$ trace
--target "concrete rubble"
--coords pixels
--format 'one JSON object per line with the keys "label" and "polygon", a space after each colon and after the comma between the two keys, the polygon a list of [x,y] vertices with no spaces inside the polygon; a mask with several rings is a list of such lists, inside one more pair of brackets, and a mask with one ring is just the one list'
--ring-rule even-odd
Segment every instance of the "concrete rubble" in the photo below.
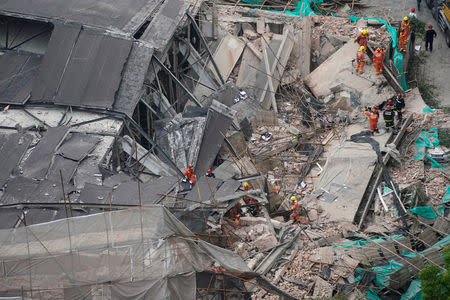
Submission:
{"label": "concrete rubble", "polygon": [[[222,297],[268,299],[330,298],[340,293],[356,300],[370,292],[401,295],[427,260],[443,267],[442,250],[450,241],[448,159],[449,155],[448,134],[450,119],[445,113],[426,106],[417,88],[404,91],[406,106],[402,123],[396,122],[395,132],[387,131],[380,116],[379,131],[370,136],[368,120],[361,109],[375,105],[384,106],[387,99],[402,91],[391,67],[391,39],[386,25],[362,20],[353,23],[347,18],[351,5],[363,6],[360,1],[324,2],[320,9],[340,10],[340,17],[314,15],[302,17],[239,5],[221,5],[182,1],[173,7],[168,1],[160,1],[160,8],[141,7],[122,29],[102,24],[104,39],[122,38],[127,45],[115,70],[115,87],[107,104],[82,102],[76,99],[81,85],[65,91],[69,101],[66,106],[55,96],[36,101],[26,79],[27,100],[3,101],[0,114],[1,183],[0,202],[0,237],[31,225],[51,228],[63,219],[78,221],[103,214],[106,222],[139,221],[149,225],[141,215],[128,216],[126,212],[137,214],[143,209],[147,218],[155,223],[156,232],[139,238],[148,253],[138,257],[148,269],[152,261],[170,260],[160,246],[164,244],[187,244],[193,257],[198,252],[201,262],[185,261],[187,271],[175,273],[179,286],[191,284],[192,296],[199,299],[209,293]],[[381,46],[389,49],[384,62],[386,72],[377,76],[371,62],[372,50],[368,51],[364,75],[354,72],[354,58],[359,45],[352,40],[364,28],[368,28],[371,48]],[[9,290],[0,284],[0,295],[30,296],[48,285],[30,273],[28,285]],[[94,284],[99,284],[107,296],[121,291],[109,273],[87,287],[87,295],[96,294]],[[122,228],[118,235],[130,252],[137,233]],[[49,295],[70,299],[67,278],[60,287],[52,287]],[[125,255],[107,240],[104,249],[120,251],[110,259],[126,265]],[[293,218],[291,200],[294,195],[300,206],[297,218]],[[14,243],[9,241],[4,254],[6,260],[14,256]],[[50,47],[64,40],[51,33],[45,42],[51,39]],[[50,251],[73,252],[62,242]],[[146,287],[146,297],[159,297],[154,287]],[[38,255],[41,250],[35,240],[26,242]],[[391,266],[388,278],[380,279],[381,268]],[[164,295],[180,296],[179,291],[168,286]],[[17,8],[19,16],[28,23],[26,10]],[[143,267],[141,280],[148,280],[152,275]],[[67,19],[83,27],[86,19]],[[132,280],[121,278],[130,287],[137,288]],[[109,233],[98,224],[96,233]],[[55,20],[42,11],[42,19]],[[422,207],[428,207],[429,216],[422,213]],[[0,13],[9,8],[0,3]],[[183,257],[175,259],[183,267]],[[189,278],[177,278],[190,272]],[[186,169],[193,164],[192,174]],[[136,261],[129,265],[138,269]],[[30,260],[34,255],[23,253]]]}

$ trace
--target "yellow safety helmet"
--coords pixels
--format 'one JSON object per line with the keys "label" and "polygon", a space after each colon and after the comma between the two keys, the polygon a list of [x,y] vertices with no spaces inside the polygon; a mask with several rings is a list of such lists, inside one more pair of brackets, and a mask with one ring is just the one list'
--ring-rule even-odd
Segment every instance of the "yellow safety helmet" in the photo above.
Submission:
{"label": "yellow safety helmet", "polygon": [[367,34],[367,30],[365,28],[362,32],[364,35]]}
{"label": "yellow safety helmet", "polygon": [[402,19],[406,21],[408,20],[408,17],[406,16]]}
{"label": "yellow safety helmet", "polygon": [[295,196],[291,196],[290,200],[292,201],[296,201],[296,197]]}
{"label": "yellow safety helmet", "polygon": [[362,45],[360,48],[361,51],[364,51],[365,49],[364,45],[363,47]]}
{"label": "yellow safety helmet", "polygon": [[243,188],[248,188],[249,186],[248,182],[244,182],[243,186],[245,187]]}

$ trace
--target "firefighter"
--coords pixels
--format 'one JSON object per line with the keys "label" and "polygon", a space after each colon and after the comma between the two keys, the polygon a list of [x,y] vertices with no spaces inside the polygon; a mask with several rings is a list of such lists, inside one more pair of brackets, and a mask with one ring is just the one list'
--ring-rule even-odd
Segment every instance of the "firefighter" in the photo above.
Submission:
{"label": "firefighter", "polygon": [[395,111],[397,114],[398,123],[400,124],[402,121],[402,111],[405,106],[405,103],[403,95],[400,93],[398,93],[394,98],[393,96],[393,100]]}
{"label": "firefighter", "polygon": [[[250,205],[248,208],[249,213],[253,215],[254,216],[258,216],[260,212],[261,209],[259,205],[251,205],[253,204],[257,204],[258,202],[257,200],[252,197],[251,197],[247,195],[243,196],[243,201],[244,201],[246,205]],[[252,189],[247,182],[244,182],[243,187],[244,185],[244,191],[247,191]]]}
{"label": "firefighter", "polygon": [[366,29],[365,29],[355,38],[354,43],[356,43],[358,42],[360,46],[365,46],[363,47],[367,48],[367,42],[369,38],[369,37],[368,33]]}
{"label": "firefighter", "polygon": [[403,19],[403,21],[401,23],[400,31],[405,33],[405,35],[407,38],[410,31],[410,22],[408,17],[406,15]]}
{"label": "firefighter", "polygon": [[379,115],[376,108],[374,106],[370,111],[365,109],[363,109],[363,112],[369,117],[369,121],[370,129],[373,136],[374,132],[379,132],[377,125],[378,119],[379,119]]}
{"label": "firefighter", "polygon": [[355,72],[360,72],[360,74],[363,74],[364,72],[365,54],[365,49],[367,49],[363,46],[361,46],[356,55],[356,65]]}
{"label": "firefighter", "polygon": [[292,211],[290,215],[290,220],[293,220],[294,224],[295,222],[299,222],[300,216],[300,207],[295,196],[291,196],[290,200],[292,201],[292,207],[289,209]]}
{"label": "firefighter", "polygon": [[411,8],[410,12],[408,16],[410,19],[413,18],[417,18],[417,14],[415,12],[415,8]]}
{"label": "firefighter", "polygon": [[215,175],[210,168],[207,170],[206,177],[215,178]]}
{"label": "firefighter", "polygon": [[404,32],[406,31],[401,31],[399,37],[399,42],[400,52],[405,53],[406,53],[407,36],[408,35]]}
{"label": "firefighter", "polygon": [[385,122],[386,131],[389,132],[392,127],[393,129],[394,125],[394,119],[395,113],[391,110],[391,106],[389,105],[388,105],[383,113],[383,117]]}
{"label": "firefighter", "polygon": [[195,185],[195,177],[193,169],[193,165],[190,163],[184,173],[185,179],[189,181],[192,186]]}
{"label": "firefighter", "polygon": [[240,208],[241,204],[242,203],[238,202],[229,210],[229,215],[230,219],[231,219],[237,224],[239,224],[241,215],[241,210]]}
{"label": "firefighter", "polygon": [[373,60],[376,71],[376,75],[378,75],[382,73],[383,65],[383,61],[386,50],[383,48],[377,48],[373,56]]}

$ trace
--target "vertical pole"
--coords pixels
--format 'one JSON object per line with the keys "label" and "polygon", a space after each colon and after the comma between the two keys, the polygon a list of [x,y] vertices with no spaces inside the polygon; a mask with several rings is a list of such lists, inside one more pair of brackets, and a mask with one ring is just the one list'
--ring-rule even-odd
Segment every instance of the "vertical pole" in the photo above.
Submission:
{"label": "vertical pole", "polygon": [[[178,64],[178,60],[177,47],[175,41],[172,42],[172,47],[173,65],[172,63],[173,68],[173,72],[177,79],[179,79]],[[176,85],[175,88],[175,100],[176,98],[177,104],[177,111],[178,113],[181,109],[180,105],[180,101],[177,101],[180,97],[180,90],[178,85]]]}
{"label": "vertical pole", "polygon": [[59,170],[60,174],[60,178],[61,182],[62,190],[63,195],[64,203],[66,218],[68,218],[68,211],[67,206],[65,193],[63,179],[62,172],[63,171]]}
{"label": "vertical pole", "polygon": [[6,21],[6,35],[5,44],[5,48],[8,49],[9,32],[9,23],[7,19]]}
{"label": "vertical pole", "polygon": [[218,19],[217,14],[218,16],[217,4],[217,0],[213,0],[212,3],[212,31],[213,39],[216,40],[217,40],[218,36]]}
{"label": "vertical pole", "polygon": [[[169,82],[169,95],[170,99],[169,99],[171,104],[174,104],[175,100],[174,98],[175,98],[174,94],[173,85],[173,80],[171,76],[169,75],[168,74]],[[167,60],[169,64],[170,63],[169,58],[169,56],[167,56]]]}
{"label": "vertical pole", "polygon": [[140,186],[139,171],[138,164],[139,166],[138,153],[137,148],[137,144],[135,141],[135,152],[136,168],[137,180],[138,196],[139,204],[140,208],[142,206],[141,195]]}

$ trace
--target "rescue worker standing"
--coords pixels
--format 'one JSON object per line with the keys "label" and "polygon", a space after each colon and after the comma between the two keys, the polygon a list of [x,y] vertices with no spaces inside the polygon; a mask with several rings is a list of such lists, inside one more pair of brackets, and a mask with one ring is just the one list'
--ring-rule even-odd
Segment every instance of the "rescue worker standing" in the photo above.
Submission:
{"label": "rescue worker standing", "polygon": [[403,21],[401,23],[400,31],[405,33],[405,34],[407,38],[410,31],[410,22],[408,17],[406,15],[403,19]]}
{"label": "rescue worker standing", "polygon": [[369,37],[368,33],[366,29],[365,29],[355,38],[354,43],[356,43],[358,42],[360,46],[365,46],[363,47],[367,48],[367,44]]}
{"label": "rescue worker standing", "polygon": [[394,126],[394,112],[392,112],[391,107],[390,105],[387,105],[386,109],[383,113],[383,117],[385,122],[386,131],[389,132],[391,128],[395,127]]}
{"label": "rescue worker standing", "polygon": [[408,36],[405,31],[401,31],[399,37],[399,42],[400,52],[405,53],[406,53],[407,38]]}
{"label": "rescue worker standing", "polygon": [[376,75],[378,75],[382,73],[383,65],[383,61],[386,50],[383,48],[377,48],[373,55],[373,60],[376,71]]}
{"label": "rescue worker standing", "polygon": [[185,170],[184,175],[187,181],[188,179],[191,184],[192,186],[195,185],[195,177],[193,169],[193,165],[191,164],[189,164],[187,169]]}
{"label": "rescue worker standing", "polygon": [[376,109],[377,108],[372,108],[371,111],[369,111],[365,109],[363,109],[363,112],[369,117],[369,121],[370,129],[373,136],[374,131],[375,132],[379,132],[377,125],[378,119],[379,119],[379,115]]}
{"label": "rescue worker standing", "polygon": [[429,47],[430,52],[432,52],[433,46],[433,41],[437,34],[435,30],[433,30],[433,26],[430,24],[428,25],[428,29],[426,32],[425,47],[427,51]]}
{"label": "rescue worker standing", "polygon": [[356,58],[356,66],[355,71],[358,72],[358,70],[360,74],[364,74],[365,55],[365,49],[366,49],[363,45],[362,47],[361,45],[360,50],[357,51]]}
{"label": "rescue worker standing", "polygon": [[292,211],[290,215],[290,220],[293,220],[295,224],[295,222],[299,222],[300,216],[300,207],[295,196],[291,196],[290,200],[292,201],[292,207],[289,209]]}
{"label": "rescue worker standing", "polygon": [[402,122],[402,111],[405,106],[405,102],[402,94],[398,92],[397,96],[393,97],[394,107],[395,107],[395,111],[397,114],[397,116],[399,124]]}

